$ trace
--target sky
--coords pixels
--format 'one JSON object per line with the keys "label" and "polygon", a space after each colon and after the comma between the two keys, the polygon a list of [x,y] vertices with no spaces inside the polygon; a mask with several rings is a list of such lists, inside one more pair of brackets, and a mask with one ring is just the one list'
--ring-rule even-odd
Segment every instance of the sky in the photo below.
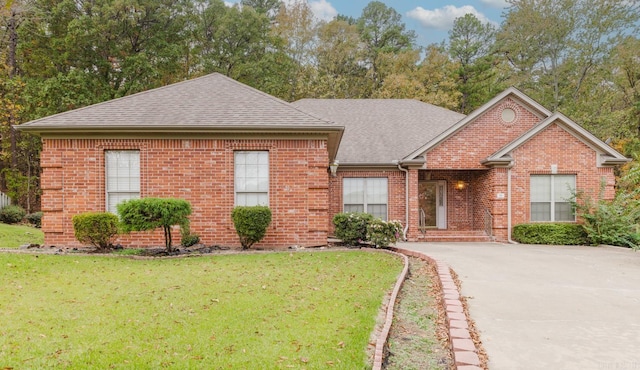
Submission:
{"label": "sky", "polygon": [[[380,0],[387,5],[393,8],[402,15],[402,19],[408,29],[414,30],[418,36],[417,41],[418,46],[426,46],[432,43],[439,43],[448,38],[448,32],[452,26],[454,19],[463,16],[468,13],[472,13],[483,22],[490,22],[498,26],[501,22],[501,15],[508,5],[505,0]],[[350,16],[357,18],[361,15],[362,11],[371,0],[307,0],[316,17],[323,20],[330,20],[338,14]],[[226,0],[227,4],[237,2],[237,0]],[[289,2],[294,0],[284,0]]]}

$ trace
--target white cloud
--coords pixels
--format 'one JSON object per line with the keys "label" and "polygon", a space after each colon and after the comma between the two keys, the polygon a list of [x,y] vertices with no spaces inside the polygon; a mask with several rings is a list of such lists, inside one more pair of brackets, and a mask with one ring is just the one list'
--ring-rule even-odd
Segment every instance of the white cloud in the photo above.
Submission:
{"label": "white cloud", "polygon": [[507,7],[510,5],[505,1],[507,0],[480,0],[480,2],[488,6],[495,8],[502,9]]}
{"label": "white cloud", "polygon": [[229,7],[233,7],[235,4],[235,3],[227,1],[224,1],[225,6]]}
{"label": "white cloud", "polygon": [[462,17],[466,14],[472,14],[478,18],[483,23],[492,22],[484,15],[476,10],[473,6],[467,5],[460,7],[456,7],[452,5],[447,5],[442,8],[431,10],[427,10],[421,7],[418,7],[406,13],[409,18],[417,20],[423,27],[444,30],[448,30],[452,28],[453,23],[456,18]]}
{"label": "white cloud", "polygon": [[332,19],[337,16],[338,12],[332,5],[331,3],[324,0],[318,0],[314,1],[309,1],[309,5],[316,18],[321,20],[328,21]]}

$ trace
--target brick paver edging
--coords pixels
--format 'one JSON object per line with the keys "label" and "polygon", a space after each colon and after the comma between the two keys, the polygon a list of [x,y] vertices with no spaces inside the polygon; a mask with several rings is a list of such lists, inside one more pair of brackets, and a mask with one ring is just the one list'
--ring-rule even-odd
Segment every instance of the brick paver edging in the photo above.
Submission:
{"label": "brick paver edging", "polygon": [[372,370],[381,370],[383,364],[386,345],[393,320],[394,308],[397,297],[408,272],[409,266],[408,257],[401,253],[397,253],[389,250],[371,249],[377,251],[382,251],[403,257],[404,267],[397,280],[388,302],[386,309],[385,319],[383,327],[376,340],[376,344],[374,356],[374,360]]}
{"label": "brick paver edging", "polygon": [[449,337],[456,369],[465,370],[481,370],[481,363],[478,355],[479,351],[472,339],[469,330],[469,322],[467,317],[464,312],[462,302],[460,298],[460,293],[451,275],[449,266],[442,262],[420,252],[395,247],[390,249],[408,256],[419,258],[423,260],[435,263],[441,287],[449,331]]}

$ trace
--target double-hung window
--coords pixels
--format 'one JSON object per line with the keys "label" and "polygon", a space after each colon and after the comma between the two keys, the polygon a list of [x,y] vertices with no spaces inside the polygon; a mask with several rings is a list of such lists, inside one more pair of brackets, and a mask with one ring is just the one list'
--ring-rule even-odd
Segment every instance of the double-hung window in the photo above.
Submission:
{"label": "double-hung window", "polygon": [[235,206],[242,206],[269,205],[269,155],[268,151],[237,151],[234,153],[235,195]]}
{"label": "double-hung window", "polygon": [[387,220],[388,188],[388,182],[387,178],[343,178],[343,208],[344,212],[365,212],[383,220]]}
{"label": "double-hung window", "polygon": [[110,150],[105,152],[106,184],[106,210],[113,213],[117,212],[116,206],[121,202],[127,200],[140,198],[140,152],[136,150]]}
{"label": "double-hung window", "polygon": [[531,175],[530,184],[531,198],[531,221],[575,221],[575,213],[570,201],[572,193],[575,189],[576,180],[575,175]]}

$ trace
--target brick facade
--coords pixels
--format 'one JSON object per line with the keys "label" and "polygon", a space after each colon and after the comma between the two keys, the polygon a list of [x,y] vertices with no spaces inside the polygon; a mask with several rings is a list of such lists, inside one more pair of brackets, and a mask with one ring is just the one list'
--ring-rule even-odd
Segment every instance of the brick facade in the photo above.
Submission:
{"label": "brick facade", "polygon": [[[141,197],[173,197],[186,199],[192,204],[191,228],[193,232],[199,234],[203,243],[233,246],[240,246],[230,215],[234,204],[234,150],[269,150],[269,201],[273,216],[265,239],[255,247],[266,246],[285,247],[290,245],[313,246],[326,244],[328,228],[328,155],[326,139],[65,139],[45,139],[43,141],[42,164],[42,201],[44,213],[43,227],[46,245],[79,246],[74,236],[71,220],[73,215],[84,212],[105,210],[105,150],[136,149],[140,151]],[[159,230],[153,232],[142,232],[120,237],[119,242],[129,247],[156,245],[163,245],[163,233]]]}
{"label": "brick facade", "polygon": [[[480,162],[518,137],[541,121],[540,117],[511,98],[508,98],[482,114],[462,129],[426,153],[427,169],[487,169]],[[504,108],[511,108],[516,112],[515,121],[508,123],[503,122],[500,116]]]}
{"label": "brick facade", "polygon": [[343,212],[343,178],[387,178],[388,184],[388,205],[387,203],[388,220],[399,220],[405,225],[405,173],[399,170],[340,170],[335,177],[331,177],[329,184],[329,215],[328,226],[331,233],[334,229],[332,221],[334,215]]}

